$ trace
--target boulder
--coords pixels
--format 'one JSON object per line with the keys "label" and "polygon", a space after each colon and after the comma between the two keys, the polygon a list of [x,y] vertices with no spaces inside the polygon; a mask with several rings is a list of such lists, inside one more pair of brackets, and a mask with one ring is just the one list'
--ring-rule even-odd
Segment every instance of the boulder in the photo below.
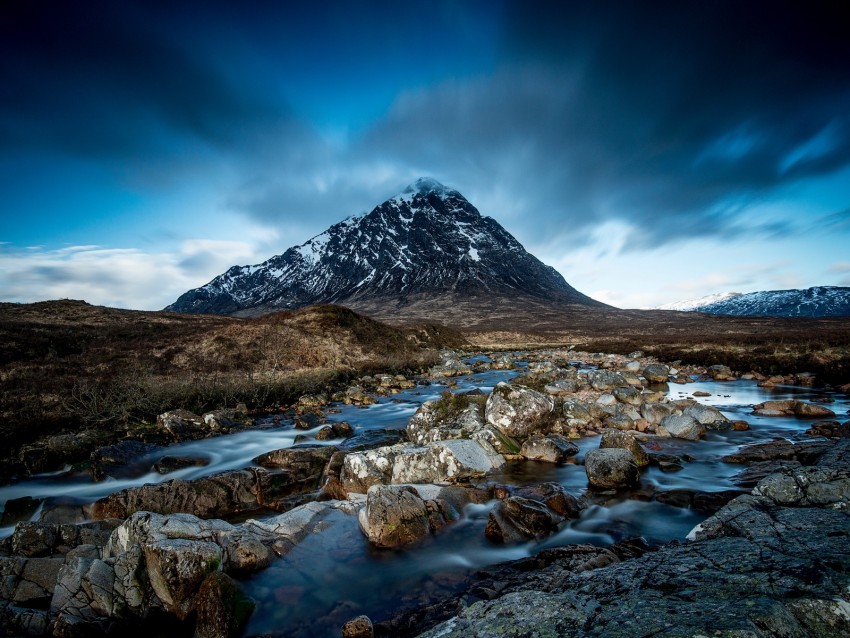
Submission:
{"label": "boulder", "polygon": [[697,440],[705,435],[706,427],[690,415],[680,414],[673,414],[663,418],[660,424],[672,437],[690,440]]}
{"label": "boulder", "polygon": [[208,465],[210,461],[209,459],[196,457],[186,457],[164,456],[153,464],[153,469],[160,474],[167,474],[190,467],[202,467]]}
{"label": "boulder", "polygon": [[675,413],[676,409],[674,405],[667,403],[646,403],[640,407],[640,411],[641,417],[651,424],[659,425],[665,417],[669,416]]}
{"label": "boulder", "polygon": [[359,519],[361,529],[369,541],[378,548],[395,548],[416,543],[446,525],[449,521],[457,518],[460,514],[450,504],[440,498],[440,488],[433,486],[421,486],[424,494],[420,495],[419,486],[403,485],[374,485],[367,491],[365,507],[360,510]]}
{"label": "boulder", "polygon": [[636,485],[640,479],[640,475],[638,465],[633,455],[627,450],[619,448],[606,448],[602,449],[590,450],[585,456],[585,470],[589,483],[595,487],[607,489],[614,489]]}
{"label": "boulder", "polygon": [[797,401],[794,407],[794,414],[799,417],[808,418],[833,418],[837,415],[832,411],[824,406],[801,401]]}
{"label": "boulder", "polygon": [[392,483],[435,483],[440,484],[461,481],[479,477],[500,469],[505,465],[505,458],[488,445],[472,440],[455,439],[430,443],[421,448],[411,448],[395,458],[392,471]]}
{"label": "boulder", "polygon": [[633,456],[635,461],[640,468],[649,465],[649,456],[634,436],[626,432],[615,429],[606,429],[603,434],[599,445],[600,449],[617,448],[628,450]]}
{"label": "boulder", "polygon": [[640,390],[634,387],[628,387],[624,388],[614,388],[612,393],[618,402],[634,406],[639,406],[643,404],[643,398]]}
{"label": "boulder", "polygon": [[813,436],[842,438],[846,438],[850,437],[850,420],[843,423],[831,420],[819,421],[810,426],[806,433]]}
{"label": "boulder", "polygon": [[698,403],[694,403],[684,409],[683,414],[691,417],[704,426],[709,430],[726,430],[732,427],[731,421],[726,417],[716,408]]}
{"label": "boulder", "polygon": [[115,444],[98,448],[90,455],[90,473],[94,481],[101,481],[108,477],[115,478],[126,478],[144,475],[150,468],[149,455],[163,449],[159,446],[132,440],[126,440]]}
{"label": "boulder", "polygon": [[148,578],[152,589],[164,606],[165,610],[183,620],[195,609],[196,597],[201,584],[208,575],[220,569],[223,557],[221,548],[213,542],[183,539],[167,539],[147,544],[143,547]]}
{"label": "boulder", "polygon": [[570,379],[558,379],[544,385],[544,392],[550,395],[559,397],[574,393],[578,390],[578,384],[576,380]]}
{"label": "boulder", "polygon": [[708,367],[707,369],[707,373],[713,380],[734,380],[735,378],[734,374],[730,368],[725,365],[716,364]]}
{"label": "boulder", "polygon": [[346,454],[340,474],[340,481],[345,491],[365,494],[371,486],[379,484],[388,484],[392,482],[393,467],[396,457],[408,450],[422,449],[410,443],[400,443],[390,446],[385,446],[359,452]]}
{"label": "boulder", "polygon": [[533,538],[542,538],[556,531],[559,523],[569,518],[574,519],[579,517],[583,505],[574,497],[564,492],[563,486],[555,483],[545,483],[517,489],[502,501],[497,504],[491,512],[485,530],[485,537],[494,542],[503,543],[524,542]]}
{"label": "boulder", "polygon": [[737,452],[724,456],[721,460],[728,463],[750,463],[766,461],[791,460],[797,461],[803,465],[812,465],[832,447],[832,443],[825,439],[815,439],[794,444],[787,440],[779,438],[768,442],[741,447]]}
{"label": "boulder", "polygon": [[183,512],[205,518],[225,516],[230,514],[257,510],[260,506],[261,497],[259,493],[258,475],[264,471],[258,470],[240,470],[221,473],[193,480],[174,479],[163,483],[145,485],[122,490],[95,502],[91,513],[94,519],[115,518],[125,518],[140,510],[160,513]]}
{"label": "boulder", "polygon": [[517,496],[510,496],[497,504],[491,512],[485,530],[485,536],[495,542],[519,542],[534,538],[542,538],[556,531],[559,520],[545,505],[537,501]]}
{"label": "boulder", "polygon": [[202,417],[187,410],[180,409],[163,413],[158,416],[156,424],[158,428],[162,430],[176,441],[195,440],[205,438],[210,434],[211,430]]}
{"label": "boulder", "polygon": [[255,606],[253,601],[243,593],[237,582],[222,572],[215,571],[205,578],[199,589],[196,598],[196,611],[195,638],[239,638]]}
{"label": "boulder", "polygon": [[587,375],[588,382],[593,389],[599,391],[607,391],[617,387],[624,387],[629,385],[621,373],[608,370],[590,370]]}
{"label": "boulder", "polygon": [[666,365],[658,363],[655,363],[645,366],[642,372],[645,379],[650,383],[663,383],[667,382],[670,374],[670,369]]}
{"label": "boulder", "polygon": [[374,628],[372,623],[368,616],[362,615],[345,622],[341,630],[342,638],[374,638]]}
{"label": "boulder", "polygon": [[485,408],[485,421],[509,437],[525,438],[540,430],[542,420],[553,412],[554,406],[554,400],[549,396],[521,386],[516,386],[500,383],[495,388],[487,400]]}
{"label": "boulder", "polygon": [[569,457],[578,453],[578,447],[570,441],[564,437],[556,434],[548,435],[534,435],[523,442],[520,455],[529,460],[541,461],[552,463],[564,463]]}

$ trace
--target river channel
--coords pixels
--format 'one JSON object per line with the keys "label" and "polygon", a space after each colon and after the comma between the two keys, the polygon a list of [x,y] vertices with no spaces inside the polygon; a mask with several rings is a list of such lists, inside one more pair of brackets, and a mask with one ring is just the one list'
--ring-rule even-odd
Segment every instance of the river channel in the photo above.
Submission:
{"label": "river channel", "polygon": [[[824,389],[786,386],[760,388],[755,381],[699,381],[685,385],[670,385],[670,399],[691,398],[696,390],[710,394],[697,400],[720,409],[729,419],[748,421],[749,431],[710,431],[703,440],[656,439],[652,450],[689,459],[678,472],[665,472],[654,466],[642,472],[641,487],[631,492],[593,497],[579,520],[570,522],[548,539],[509,546],[491,544],[483,534],[492,503],[467,507],[462,518],[420,546],[402,551],[377,550],[369,546],[354,517],[340,512],[330,517],[324,531],[310,536],[267,569],[243,581],[243,588],[258,604],[244,635],[251,636],[339,636],[339,627],[350,618],[364,613],[379,622],[401,606],[414,606],[436,593],[453,593],[468,574],[486,566],[530,555],[544,548],[582,543],[605,545],[639,535],[654,545],[682,539],[707,516],[686,508],[663,504],[653,499],[653,493],[675,489],[721,491],[737,488],[731,479],[743,466],[721,462],[721,457],[745,445],[783,437],[791,440],[806,439],[805,431],[815,419],[752,416],[753,405],[764,401],[791,399],[825,402],[841,421],[847,420],[850,398]],[[171,446],[157,455],[205,457],[209,465],[183,469],[164,476],[154,473],[128,479],[92,482],[88,475],[66,471],[37,477],[0,489],[0,503],[24,496],[59,499],[72,504],[85,504],[127,487],[177,478],[189,479],[250,465],[253,458],[266,451],[292,446],[296,435],[310,434],[283,422],[279,427],[256,428],[230,435]],[[334,404],[327,420],[351,422],[357,432],[372,428],[403,428],[421,403],[446,391],[445,382],[435,382],[387,397],[366,408]],[[564,465],[517,461],[493,480],[514,485],[554,481],[578,498],[588,490],[582,459],[587,450],[598,447],[598,436],[577,440],[581,452]],[[480,372],[453,379],[455,393],[478,389],[487,394],[499,381],[508,381],[523,371],[519,370]],[[0,537],[10,534],[13,528],[0,528]]]}

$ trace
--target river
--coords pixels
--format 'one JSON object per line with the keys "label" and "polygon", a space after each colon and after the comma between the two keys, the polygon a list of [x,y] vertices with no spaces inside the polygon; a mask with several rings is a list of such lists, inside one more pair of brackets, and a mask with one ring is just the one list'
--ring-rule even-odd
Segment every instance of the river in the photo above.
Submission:
{"label": "river", "polygon": [[[595,497],[580,519],[569,523],[548,539],[510,546],[494,545],[484,538],[484,527],[493,503],[467,507],[462,519],[418,547],[402,551],[373,550],[365,540],[354,517],[341,513],[333,514],[325,531],[310,536],[269,568],[243,581],[244,591],[258,603],[244,635],[338,636],[341,624],[360,613],[380,621],[401,605],[414,605],[433,594],[455,592],[466,575],[485,566],[534,554],[542,548],[580,543],[603,545],[640,535],[653,545],[683,538],[707,515],[652,500],[652,492],[683,488],[714,492],[736,488],[731,479],[743,466],[724,463],[719,459],[743,445],[767,441],[777,437],[799,439],[814,419],[753,416],[752,406],[763,401],[790,399],[826,401],[841,421],[848,419],[849,397],[821,389],[785,386],[761,389],[754,380],[731,382],[699,381],[688,385],[670,385],[670,398],[690,398],[697,391],[710,393],[698,401],[718,408],[730,419],[748,421],[749,431],[710,431],[702,441],[659,439],[655,451],[689,457],[680,472],[664,472],[654,466],[642,471],[641,489],[606,497]],[[93,482],[85,475],[68,471],[34,477],[30,480],[0,488],[0,503],[23,496],[57,499],[83,505],[126,487],[179,478],[189,479],[250,465],[251,459],[264,452],[293,445],[296,434],[311,434],[284,424],[279,427],[257,428],[221,437],[171,446],[151,457],[151,462],[164,455],[205,457],[209,465],[188,468],[163,476],[154,472],[130,479]],[[444,381],[386,396],[366,408],[334,404],[329,421],[349,421],[358,432],[371,428],[403,428],[420,404],[446,390]],[[582,461],[585,452],[598,446],[598,436],[577,440],[581,452],[566,465],[525,462],[512,463],[497,480],[516,485],[552,481],[562,484],[572,495],[581,496],[588,487]],[[486,394],[498,383],[520,374],[520,370],[483,372],[454,379],[456,392],[478,388]],[[10,534],[13,528],[0,528],[0,537]]]}

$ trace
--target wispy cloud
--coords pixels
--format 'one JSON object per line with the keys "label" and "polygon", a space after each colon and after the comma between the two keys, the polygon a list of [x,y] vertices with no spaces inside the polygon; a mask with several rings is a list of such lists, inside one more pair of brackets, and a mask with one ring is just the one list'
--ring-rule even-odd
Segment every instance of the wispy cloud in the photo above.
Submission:
{"label": "wispy cloud", "polygon": [[147,252],[137,249],[104,248],[96,246],[71,246],[53,250],[16,250],[5,246],[0,249],[0,298],[6,301],[25,302],[62,298],[83,299],[93,304],[151,310],[160,309],[172,302],[186,290],[199,285],[236,263],[256,260],[255,247],[249,243],[234,241],[191,240],[184,243],[178,252]]}

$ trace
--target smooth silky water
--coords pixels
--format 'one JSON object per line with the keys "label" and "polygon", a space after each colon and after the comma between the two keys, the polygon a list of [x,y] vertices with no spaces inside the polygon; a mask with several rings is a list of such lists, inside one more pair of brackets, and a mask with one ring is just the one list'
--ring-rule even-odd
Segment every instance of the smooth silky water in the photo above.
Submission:
{"label": "smooth silky water", "polygon": [[[719,460],[742,445],[768,441],[778,436],[798,440],[815,419],[753,416],[752,405],[771,399],[832,400],[828,405],[842,421],[848,418],[849,398],[821,389],[784,386],[760,389],[755,381],[705,382],[669,386],[671,399],[690,398],[698,389],[711,394],[697,401],[719,408],[730,419],[748,421],[750,431],[709,432],[704,440],[653,439],[652,450],[690,458],[679,472],[663,472],[654,466],[642,472],[642,489],[610,495],[589,495],[591,504],[577,521],[571,521],[547,539],[509,546],[491,544],[484,536],[484,528],[493,503],[469,506],[460,519],[417,547],[396,551],[373,549],[360,532],[356,517],[337,512],[329,517],[322,532],[310,535],[286,556],[243,582],[246,593],[258,603],[245,635],[338,636],[340,626],[355,615],[366,614],[378,622],[400,607],[416,605],[438,594],[458,592],[464,578],[482,567],[530,555],[545,548],[584,543],[602,546],[639,535],[652,544],[681,540],[707,516],[685,508],[678,508],[649,499],[651,492],[683,488],[710,492],[736,488],[730,479],[744,467]],[[282,421],[280,427],[256,428],[230,435],[171,446],[151,456],[151,462],[164,455],[204,457],[211,462],[205,467],[188,468],[166,475],[151,473],[137,478],[93,483],[87,475],[59,472],[0,488],[0,502],[23,496],[73,498],[84,504],[126,487],[180,478],[189,479],[250,465],[252,459],[263,452],[292,445],[296,434],[311,434]],[[437,382],[379,399],[376,404],[365,407],[334,405],[328,421],[349,421],[357,431],[374,428],[403,428],[420,404],[445,392],[448,382]],[[574,496],[584,496],[588,486],[582,463],[585,452],[598,446],[598,436],[578,440],[579,454],[565,465],[515,462],[492,480],[518,486],[550,481],[561,483]],[[484,393],[522,371],[487,371],[455,379],[454,393],[478,389]],[[13,528],[4,528],[0,533],[7,536]]]}

